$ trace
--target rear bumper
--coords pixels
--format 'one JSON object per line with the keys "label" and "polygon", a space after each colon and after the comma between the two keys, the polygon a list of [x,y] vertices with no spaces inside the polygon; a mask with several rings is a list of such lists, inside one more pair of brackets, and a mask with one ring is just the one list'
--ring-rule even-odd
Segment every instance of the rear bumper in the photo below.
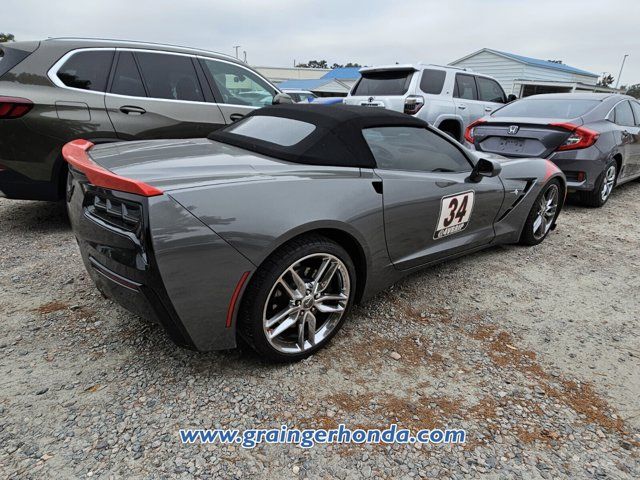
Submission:
{"label": "rear bumper", "polygon": [[9,169],[0,169],[0,191],[6,198],[21,200],[43,200],[54,201],[60,199],[60,191],[57,182],[41,181],[33,180],[19,173]]}
{"label": "rear bumper", "polygon": [[[232,348],[236,345],[235,317],[237,306],[231,313],[231,322],[227,325],[228,308],[238,279],[243,273],[253,270],[253,265],[167,195],[148,198],[120,192],[98,189],[81,180],[82,174],[74,173],[68,192],[69,217],[87,270],[98,289],[105,295],[135,314],[161,324],[173,342],[184,347],[197,350],[212,350]],[[118,225],[93,207],[93,197],[96,193],[105,198],[109,198],[111,211],[120,202],[141,205],[139,226]],[[129,217],[134,210],[128,209]]]}
{"label": "rear bumper", "polygon": [[567,186],[570,191],[592,191],[595,187],[598,178],[604,170],[605,162],[599,156],[591,159],[587,158],[570,158],[576,155],[572,152],[559,152],[548,158],[561,169],[567,178]]}

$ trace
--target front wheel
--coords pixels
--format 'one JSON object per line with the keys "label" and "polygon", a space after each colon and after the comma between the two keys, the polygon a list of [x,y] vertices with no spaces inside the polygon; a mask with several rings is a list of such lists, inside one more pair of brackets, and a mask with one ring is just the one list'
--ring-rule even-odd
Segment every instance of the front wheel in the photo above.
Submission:
{"label": "front wheel", "polygon": [[526,220],[520,239],[520,244],[532,246],[539,244],[545,239],[552,227],[558,213],[558,209],[560,200],[560,185],[558,180],[552,180],[541,191],[533,205]]}
{"label": "front wheel", "polygon": [[259,355],[270,361],[285,362],[297,361],[309,356],[328,343],[340,328],[353,302],[356,278],[354,265],[348,253],[337,243],[318,235],[308,235],[290,242],[271,255],[256,272],[244,295],[239,314],[239,333]]}

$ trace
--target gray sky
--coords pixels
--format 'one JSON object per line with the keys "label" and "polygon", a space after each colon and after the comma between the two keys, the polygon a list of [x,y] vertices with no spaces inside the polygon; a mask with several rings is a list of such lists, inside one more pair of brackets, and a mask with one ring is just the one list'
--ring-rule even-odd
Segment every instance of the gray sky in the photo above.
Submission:
{"label": "gray sky", "polygon": [[600,74],[605,71],[617,76],[623,55],[630,54],[620,84],[640,83],[640,0],[461,0],[445,1],[417,0],[371,0],[367,1],[307,0],[155,0],[2,0],[0,32],[13,33],[19,41],[55,36],[84,36],[172,43],[233,54],[233,45],[241,45],[252,65],[287,66],[311,59],[325,59],[331,64],[352,61],[370,65],[385,63],[423,61],[431,63],[447,63],[484,47],[545,59],[561,59],[567,64]]}

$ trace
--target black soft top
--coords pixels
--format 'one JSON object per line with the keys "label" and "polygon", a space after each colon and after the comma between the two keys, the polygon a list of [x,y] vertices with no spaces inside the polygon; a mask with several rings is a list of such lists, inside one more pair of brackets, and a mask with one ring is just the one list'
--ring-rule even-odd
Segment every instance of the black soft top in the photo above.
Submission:
{"label": "black soft top", "polygon": [[262,108],[251,112],[245,118],[256,116],[265,116],[282,117],[301,121],[312,124],[316,127],[312,133],[301,141],[291,146],[284,146],[227,131],[229,127],[225,127],[210,134],[209,139],[233,145],[251,151],[296,163],[316,165],[376,168],[375,160],[362,134],[362,129],[373,127],[396,126],[427,127],[427,123],[411,116],[382,108],[341,105],[318,105],[282,104]]}

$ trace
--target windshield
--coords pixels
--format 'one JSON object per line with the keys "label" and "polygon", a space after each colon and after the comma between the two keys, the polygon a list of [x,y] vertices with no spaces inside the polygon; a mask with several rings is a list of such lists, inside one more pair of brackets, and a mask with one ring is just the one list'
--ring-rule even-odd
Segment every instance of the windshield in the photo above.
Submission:
{"label": "windshield", "polygon": [[597,106],[601,102],[597,100],[573,99],[537,99],[534,97],[529,97],[509,104],[493,113],[491,117],[520,117],[543,118],[554,118],[569,119],[579,117],[585,114]]}
{"label": "windshield", "polygon": [[404,95],[407,91],[414,73],[414,70],[389,70],[391,71],[371,72],[364,72],[360,80],[356,85],[352,95],[356,96],[379,95]]}

